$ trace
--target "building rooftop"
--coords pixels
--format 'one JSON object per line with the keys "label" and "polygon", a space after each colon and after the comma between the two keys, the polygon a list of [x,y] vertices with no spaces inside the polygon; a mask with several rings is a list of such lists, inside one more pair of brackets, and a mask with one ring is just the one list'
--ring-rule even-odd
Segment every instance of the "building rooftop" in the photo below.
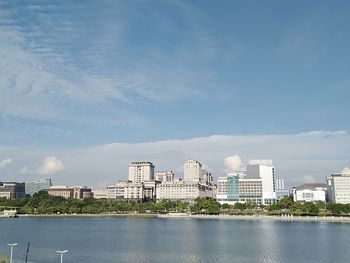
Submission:
{"label": "building rooftop", "polygon": [[304,184],[300,186],[296,187],[296,190],[316,190],[318,188],[327,188],[327,185],[323,183],[308,183]]}

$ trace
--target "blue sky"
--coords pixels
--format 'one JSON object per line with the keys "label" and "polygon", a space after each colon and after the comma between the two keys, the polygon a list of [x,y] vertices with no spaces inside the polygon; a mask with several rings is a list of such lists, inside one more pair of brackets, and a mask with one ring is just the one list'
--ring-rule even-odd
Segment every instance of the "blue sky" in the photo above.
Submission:
{"label": "blue sky", "polygon": [[[12,160],[13,170],[6,171],[7,177],[20,176],[15,172],[29,165],[25,162],[39,163],[49,156],[56,156],[60,153],[115,143],[134,144],[176,139],[207,138],[213,135],[267,136],[272,135],[297,135],[304,132],[321,131],[348,134],[350,105],[350,1],[179,1],[175,0],[163,1],[136,0],[132,1],[0,1],[0,146],[0,161]],[[343,153],[334,153],[340,160],[329,171],[348,163]],[[245,150],[240,148],[231,150],[233,155]],[[18,149],[9,157],[7,149]]]}

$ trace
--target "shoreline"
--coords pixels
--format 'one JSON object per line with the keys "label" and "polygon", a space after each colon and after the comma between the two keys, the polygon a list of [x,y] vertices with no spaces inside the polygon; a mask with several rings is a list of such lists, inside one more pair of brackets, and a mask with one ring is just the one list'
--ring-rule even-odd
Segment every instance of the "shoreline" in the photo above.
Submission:
{"label": "shoreline", "polygon": [[221,220],[234,220],[257,221],[272,221],[295,222],[318,222],[341,223],[350,223],[350,217],[334,216],[315,216],[317,217],[309,216],[291,216],[259,215],[190,215],[182,216],[173,215],[161,214],[163,215],[155,214],[138,214],[134,213],[120,214],[112,214],[106,213],[104,214],[42,214],[38,215],[30,214],[19,214],[18,217],[21,218],[150,218],[173,219],[198,219]]}
{"label": "shoreline", "polygon": [[280,216],[258,215],[190,215],[189,218],[200,219],[206,219],[229,220],[235,220],[258,221],[272,221],[295,222],[319,222],[340,223],[350,223],[350,217],[334,216],[330,216],[326,217],[322,216]]}
{"label": "shoreline", "polygon": [[100,214],[18,214],[19,219],[20,218],[63,218],[67,217],[72,218],[80,218],[78,217],[85,218],[114,218],[112,217],[119,218],[156,218],[159,216],[156,214],[146,214],[142,213],[138,214],[132,213],[122,214],[118,214],[102,213]]}

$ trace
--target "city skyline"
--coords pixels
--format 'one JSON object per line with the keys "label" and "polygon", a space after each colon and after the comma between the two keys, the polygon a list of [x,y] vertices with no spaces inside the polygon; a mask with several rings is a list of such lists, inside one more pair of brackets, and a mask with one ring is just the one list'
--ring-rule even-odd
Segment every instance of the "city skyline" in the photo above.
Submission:
{"label": "city skyline", "polygon": [[321,181],[330,173],[337,172],[350,165],[348,150],[350,146],[350,125],[348,121],[350,90],[349,70],[350,66],[350,28],[348,16],[350,5],[348,1],[289,2],[223,1],[219,4],[212,1],[108,1],[60,2],[31,1],[2,1],[0,7],[0,180],[15,181],[28,181],[50,176],[55,182],[73,185],[82,183],[100,188],[126,176],[128,163],[135,160],[152,161],[158,170],[173,170],[177,175],[181,174],[183,160],[198,159],[216,178],[225,174],[225,157],[239,155],[244,165],[251,159],[273,159],[276,167],[276,176],[284,179],[291,185]]}

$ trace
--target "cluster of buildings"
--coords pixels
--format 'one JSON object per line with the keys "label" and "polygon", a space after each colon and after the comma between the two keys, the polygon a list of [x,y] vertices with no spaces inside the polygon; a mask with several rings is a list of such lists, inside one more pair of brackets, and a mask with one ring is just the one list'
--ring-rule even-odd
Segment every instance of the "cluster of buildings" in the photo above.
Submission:
{"label": "cluster of buildings", "polygon": [[228,176],[218,177],[217,184],[217,192],[216,197],[217,201],[221,203],[233,204],[237,202],[251,202],[264,205],[273,204],[277,202],[275,170],[271,160],[257,160],[251,162],[246,168],[227,175]]}
{"label": "cluster of buildings", "polygon": [[51,178],[43,178],[45,179],[40,179],[28,182],[23,183],[13,182],[0,182],[0,197],[4,197],[8,199],[13,199],[29,197],[42,190],[47,191],[49,195],[56,196],[60,196],[65,198],[69,198],[80,199],[89,198],[93,197],[93,193],[91,189],[86,187],[80,186],[75,186],[71,187],[65,186],[53,186],[52,183]]}
{"label": "cluster of buildings", "polygon": [[326,183],[317,183],[305,184],[298,187],[294,187],[291,191],[291,196],[293,197],[293,201],[321,202],[325,202],[346,204],[350,204],[350,168],[345,167],[342,172],[338,173],[334,173],[326,177]]}
{"label": "cluster of buildings", "polygon": [[0,182],[0,197],[11,199],[22,198],[33,195],[41,190],[47,191],[50,195],[68,198],[81,199],[93,197],[97,199],[111,199],[143,201],[151,200],[158,201],[163,199],[193,203],[197,197],[215,199],[222,204],[230,204],[251,202],[264,205],[274,204],[281,198],[285,196],[291,196],[295,202],[299,201],[310,202],[328,202],[345,204],[350,203],[350,169],[346,168],[340,173],[334,173],[328,176],[325,184],[321,183],[306,184],[286,190],[283,179],[276,179],[274,167],[271,160],[257,160],[249,162],[248,166],[229,173],[225,176],[220,176],[215,184],[211,173],[202,168],[202,164],[195,160],[188,160],[184,162],[183,178],[176,178],[172,171],[156,171],[153,162],[133,162],[128,165],[128,180],[118,181],[114,184],[107,185],[105,190],[93,190],[85,186],[53,186],[50,178],[36,180],[24,183],[10,182]]}
{"label": "cluster of buildings", "polygon": [[108,185],[106,189],[107,190],[106,197],[108,198],[130,200],[159,200],[161,199],[176,200],[192,202],[198,197],[209,198],[215,198],[215,187],[211,173],[203,169],[201,163],[195,160],[187,160],[184,164],[184,174],[183,179],[175,177],[174,173],[171,171],[163,171],[155,172],[155,167],[153,163],[149,162],[133,162],[129,164],[128,175],[128,180],[124,181],[118,181],[116,184]]}

